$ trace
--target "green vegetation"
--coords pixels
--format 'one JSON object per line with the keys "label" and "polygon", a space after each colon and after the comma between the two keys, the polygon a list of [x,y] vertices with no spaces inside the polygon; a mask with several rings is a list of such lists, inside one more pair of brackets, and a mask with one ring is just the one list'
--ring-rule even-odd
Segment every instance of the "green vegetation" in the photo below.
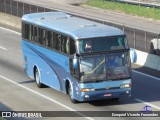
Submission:
{"label": "green vegetation", "polygon": [[127,4],[123,3],[113,2],[105,0],[89,0],[86,4],[86,5],[94,7],[101,8],[103,9],[116,11],[128,14],[139,16],[147,18],[151,18],[153,19],[160,20],[160,9],[146,7],[134,5]]}

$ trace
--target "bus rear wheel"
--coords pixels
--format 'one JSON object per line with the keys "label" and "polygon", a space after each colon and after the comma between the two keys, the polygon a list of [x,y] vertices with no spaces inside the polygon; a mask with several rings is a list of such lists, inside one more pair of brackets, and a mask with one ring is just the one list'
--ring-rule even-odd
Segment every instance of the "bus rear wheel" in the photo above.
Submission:
{"label": "bus rear wheel", "polygon": [[38,69],[36,67],[34,74],[35,74],[34,77],[35,75],[35,80],[38,87],[41,88],[43,87],[43,85],[40,81],[40,75]]}
{"label": "bus rear wheel", "polygon": [[71,102],[75,104],[76,103],[78,103],[78,101],[73,98],[71,85],[69,84],[68,88],[68,92]]}

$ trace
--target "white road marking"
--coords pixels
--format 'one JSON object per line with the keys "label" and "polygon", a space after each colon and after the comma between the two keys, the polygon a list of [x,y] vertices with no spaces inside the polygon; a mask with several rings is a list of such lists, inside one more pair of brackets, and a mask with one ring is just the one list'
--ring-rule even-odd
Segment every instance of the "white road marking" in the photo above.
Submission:
{"label": "white road marking", "polygon": [[19,35],[21,35],[21,33],[20,32],[16,32],[16,31],[5,28],[4,27],[0,27],[0,29],[2,29],[15,33]]}
{"label": "white road marking", "polygon": [[132,70],[133,72],[146,76],[160,81],[160,78],[149,75],[138,71]]}
{"label": "white road marking", "polygon": [[14,81],[8,78],[1,75],[0,74],[0,78],[1,78],[9,82],[11,82],[11,83],[16,85],[31,92],[46,99],[61,106],[69,110],[69,111],[73,111],[77,114],[82,115],[80,116],[84,117],[89,120],[95,120],[93,118],[89,117],[87,117],[83,114],[70,107],[59,102],[54,99],[49,97],[42,94],[27,87],[17,83],[17,82]]}
{"label": "white road marking", "polygon": [[0,50],[1,49],[6,51],[7,49],[7,48],[0,46]]}
{"label": "white road marking", "polygon": [[160,107],[157,106],[152,104],[139,99],[134,99],[137,101],[150,106],[156,109],[160,110]]}

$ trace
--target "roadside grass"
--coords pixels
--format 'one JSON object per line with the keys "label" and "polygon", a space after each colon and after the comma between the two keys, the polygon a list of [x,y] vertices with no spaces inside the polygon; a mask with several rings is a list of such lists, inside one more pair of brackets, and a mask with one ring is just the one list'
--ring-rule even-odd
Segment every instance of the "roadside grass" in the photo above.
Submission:
{"label": "roadside grass", "polygon": [[89,0],[86,4],[86,5],[94,7],[101,8],[103,9],[116,11],[121,12],[127,14],[129,14],[139,16],[147,18],[151,18],[156,20],[160,20],[160,9],[154,8],[152,8],[140,6],[128,4],[115,2],[104,0]]}

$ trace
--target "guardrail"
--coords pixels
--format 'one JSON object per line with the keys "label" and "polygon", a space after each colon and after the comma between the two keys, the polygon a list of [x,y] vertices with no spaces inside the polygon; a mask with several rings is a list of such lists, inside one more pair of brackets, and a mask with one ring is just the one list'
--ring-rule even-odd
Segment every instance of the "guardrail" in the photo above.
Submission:
{"label": "guardrail", "polygon": [[[123,30],[127,35],[129,43],[129,46],[132,48],[146,52],[149,52],[150,48],[150,41],[157,36],[157,33],[152,33],[147,31],[141,30],[139,30],[135,28],[128,27],[124,25],[121,25],[105,21],[94,19],[88,18],[90,17],[85,17],[82,15],[73,15],[76,16],[81,17],[86,19],[90,19],[90,20],[105,24],[119,28]],[[45,12],[56,11],[50,8],[47,8],[39,6],[29,4],[12,0],[0,0],[0,12],[7,13],[5,14],[10,14],[16,16],[21,17],[25,14],[41,12]]]}
{"label": "guardrail", "polygon": [[151,3],[140,2],[136,1],[122,0],[105,0],[108,1],[112,1],[122,3],[135,5],[147,7],[154,8],[152,9],[156,8],[160,9],[160,5]]}

